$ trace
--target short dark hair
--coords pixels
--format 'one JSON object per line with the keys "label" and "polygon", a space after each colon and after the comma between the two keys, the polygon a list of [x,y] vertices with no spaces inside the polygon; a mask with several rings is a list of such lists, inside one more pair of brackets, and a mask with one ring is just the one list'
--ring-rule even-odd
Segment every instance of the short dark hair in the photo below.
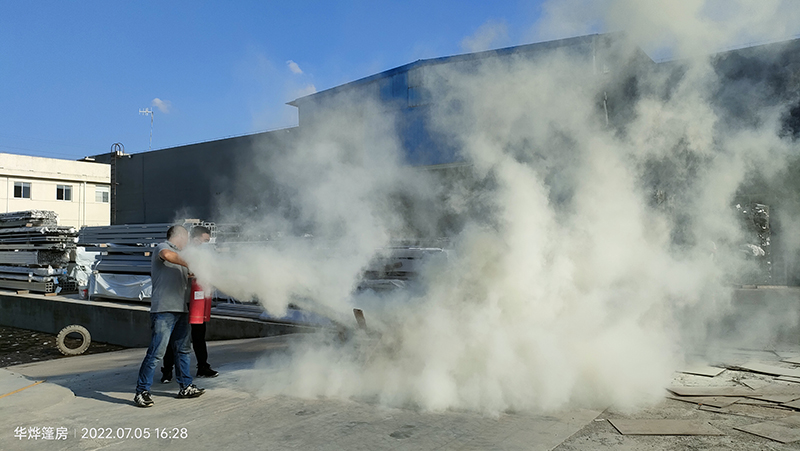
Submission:
{"label": "short dark hair", "polygon": [[208,234],[210,237],[211,233],[210,229],[204,226],[194,226],[191,231],[190,237],[193,238],[200,237],[204,234]]}
{"label": "short dark hair", "polygon": [[168,229],[167,234],[167,240],[168,240],[175,236],[181,229],[185,232],[186,232],[186,228],[181,225],[173,225]]}

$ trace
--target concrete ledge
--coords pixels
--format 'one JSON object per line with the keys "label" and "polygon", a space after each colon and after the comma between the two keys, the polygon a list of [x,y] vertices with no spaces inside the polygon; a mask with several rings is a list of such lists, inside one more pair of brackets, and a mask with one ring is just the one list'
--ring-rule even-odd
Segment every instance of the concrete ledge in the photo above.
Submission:
{"label": "concrete ledge", "polygon": [[[148,347],[151,337],[148,306],[100,301],[81,300],[75,296],[47,296],[31,294],[18,294],[0,291],[0,325],[33,330],[48,333],[56,334],[64,327],[71,324],[78,324],[87,328],[95,341],[130,347]],[[222,317],[213,315],[207,327],[207,339],[212,340],[252,338],[263,337],[294,333],[312,332],[318,328],[288,323],[268,322],[245,318]]]}
{"label": "concrete ledge", "polygon": [[[0,325],[16,327],[55,334],[67,325],[78,324],[87,328],[95,341],[130,347],[147,347],[150,341],[149,306],[140,304],[118,302],[81,300],[76,296],[48,296],[0,291]],[[783,344],[795,344],[800,342],[800,287],[760,287],[751,289],[735,289],[730,308],[713,315],[708,319],[716,318],[717,336],[726,337],[750,346],[772,347]],[[213,315],[207,329],[207,340],[223,340],[264,337],[295,333],[314,332],[317,327],[281,322]]]}

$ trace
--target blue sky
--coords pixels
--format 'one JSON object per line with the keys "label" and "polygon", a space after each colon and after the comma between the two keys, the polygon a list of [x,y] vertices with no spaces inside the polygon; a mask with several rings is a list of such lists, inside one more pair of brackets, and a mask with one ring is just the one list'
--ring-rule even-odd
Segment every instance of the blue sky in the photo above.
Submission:
{"label": "blue sky", "polygon": [[155,116],[152,147],[156,149],[296,125],[296,111],[284,103],[314,90],[322,90],[419,59],[534,42],[538,39],[535,25],[542,12],[540,1],[372,1],[348,0],[336,2],[298,1],[288,2],[262,1],[204,2],[200,1],[2,1],[0,5],[0,152],[74,159],[109,151],[111,143],[122,142],[129,154],[148,150],[150,118],[137,113],[141,108],[152,108]]}

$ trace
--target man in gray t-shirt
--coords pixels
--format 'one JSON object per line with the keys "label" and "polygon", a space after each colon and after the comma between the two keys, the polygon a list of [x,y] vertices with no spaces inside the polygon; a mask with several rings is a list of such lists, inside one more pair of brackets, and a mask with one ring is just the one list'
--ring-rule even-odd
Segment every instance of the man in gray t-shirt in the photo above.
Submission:
{"label": "man in gray t-shirt", "polygon": [[178,253],[182,250],[168,240],[158,245],[152,255],[151,269],[152,291],[150,313],[171,312],[188,312],[189,293],[188,267],[169,262],[161,256],[162,251]]}
{"label": "man in gray t-shirt", "polygon": [[177,361],[176,370],[176,379],[180,386],[178,398],[192,398],[202,395],[204,391],[193,385],[190,373],[190,356],[188,310],[188,304],[190,292],[188,264],[179,254],[188,242],[188,232],[183,226],[171,226],[167,233],[167,241],[158,245],[153,252],[151,275],[153,288],[152,293],[150,314],[151,334],[151,342],[139,371],[134,402],[138,407],[148,407],[153,405],[150,390],[156,366],[163,357],[168,346],[172,348]]}

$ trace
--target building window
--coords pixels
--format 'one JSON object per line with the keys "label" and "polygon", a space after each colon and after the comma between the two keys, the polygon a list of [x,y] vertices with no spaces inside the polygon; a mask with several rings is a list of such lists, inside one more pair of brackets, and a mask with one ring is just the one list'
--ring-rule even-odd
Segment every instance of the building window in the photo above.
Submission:
{"label": "building window", "polygon": [[31,199],[31,184],[27,182],[14,182],[14,198],[22,198]]}
{"label": "building window", "polygon": [[96,196],[95,201],[99,203],[109,203],[110,199],[110,191],[109,187],[105,186],[96,186]]}
{"label": "building window", "polygon": [[56,198],[57,200],[72,201],[72,185],[57,185],[57,189]]}

